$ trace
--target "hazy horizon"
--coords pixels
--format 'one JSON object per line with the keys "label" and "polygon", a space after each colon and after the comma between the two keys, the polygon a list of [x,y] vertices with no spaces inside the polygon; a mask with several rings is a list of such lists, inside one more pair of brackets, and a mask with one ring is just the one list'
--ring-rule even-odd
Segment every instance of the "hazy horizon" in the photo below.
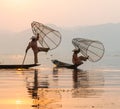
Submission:
{"label": "hazy horizon", "polygon": [[[62,40],[60,45],[55,49],[47,53],[47,56],[46,53],[39,53],[39,57],[41,61],[41,57],[50,58],[50,59],[54,58],[63,59],[62,56],[67,58],[65,58],[66,61],[70,61],[72,53],[72,51],[74,48],[72,41],[73,38],[85,38],[93,40],[98,40],[102,42],[105,48],[105,58],[108,57],[108,58],[113,57],[120,57],[119,40],[120,40],[119,35],[120,37],[120,30],[119,32],[120,27],[120,23],[118,24],[113,24],[109,23],[111,24],[98,25],[94,26],[83,27],[65,28],[67,29],[60,28],[54,25],[51,26],[53,26],[59,30],[59,31],[62,35]],[[0,61],[1,63],[5,63],[9,60],[10,61],[7,63],[13,62],[17,62],[21,63],[21,62],[23,59],[27,45],[30,40],[30,38],[33,34],[31,28],[28,29],[20,32],[11,33],[7,32],[0,33],[0,36],[2,40],[0,40],[1,46],[0,45],[1,54],[0,52],[1,57]],[[29,50],[27,57],[30,59],[27,59],[27,62],[33,62],[33,55],[32,50]]]}
{"label": "hazy horizon", "polygon": [[[102,42],[105,46],[106,49],[107,47],[107,52],[117,51],[120,52],[119,47],[118,49],[120,37],[119,39],[120,32],[119,30],[120,26],[120,23],[107,23],[109,24],[105,24],[90,26],[82,26],[84,27],[79,26],[68,28],[61,28],[56,26],[58,25],[52,24],[49,26],[54,28],[53,29],[57,30],[61,33],[62,37],[62,41],[58,48],[54,50],[59,52],[59,49],[63,50],[63,47],[67,46],[66,47],[67,50],[72,49],[73,47],[72,42],[71,42],[73,38],[79,38],[77,37],[85,38],[93,40],[98,40]],[[0,41],[1,45],[0,50],[1,48],[1,53],[5,53],[4,52],[8,53],[12,51],[15,51],[12,53],[20,53],[24,51],[27,45],[30,40],[30,39],[33,34],[32,29],[30,28],[26,28],[28,29],[18,32],[4,31],[0,30],[0,36],[2,40]],[[66,45],[66,41],[68,42]],[[68,52],[70,51],[66,51]],[[4,46],[5,45],[7,46]]]}

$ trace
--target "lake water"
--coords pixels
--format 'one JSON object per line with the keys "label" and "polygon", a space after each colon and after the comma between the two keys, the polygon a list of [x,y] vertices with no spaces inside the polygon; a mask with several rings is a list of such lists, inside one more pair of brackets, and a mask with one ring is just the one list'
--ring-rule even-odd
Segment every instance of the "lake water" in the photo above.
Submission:
{"label": "lake water", "polygon": [[30,69],[25,70],[21,70],[13,69],[14,70],[7,69],[9,70],[1,69],[0,72],[0,109],[119,109],[120,107],[120,58],[119,56],[113,57],[109,56],[111,57],[104,57],[101,61],[97,63],[93,63],[87,62],[83,65],[79,67],[79,70],[75,70],[67,69],[64,68],[60,69],[54,68],[54,65],[50,62],[49,58],[46,62],[42,62],[42,63],[43,64],[38,67]]}

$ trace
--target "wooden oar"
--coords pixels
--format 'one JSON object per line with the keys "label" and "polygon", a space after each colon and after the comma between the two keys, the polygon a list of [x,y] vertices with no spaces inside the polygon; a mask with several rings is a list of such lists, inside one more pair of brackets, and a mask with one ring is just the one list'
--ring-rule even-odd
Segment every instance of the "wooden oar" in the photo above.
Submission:
{"label": "wooden oar", "polygon": [[22,63],[22,67],[24,64],[24,62],[26,58],[27,53],[25,53],[24,58]]}

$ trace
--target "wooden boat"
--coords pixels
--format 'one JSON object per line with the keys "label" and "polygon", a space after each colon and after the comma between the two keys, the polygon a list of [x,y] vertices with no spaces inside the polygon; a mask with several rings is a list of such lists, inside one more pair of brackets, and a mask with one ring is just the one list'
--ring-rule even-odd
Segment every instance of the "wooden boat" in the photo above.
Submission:
{"label": "wooden boat", "polygon": [[59,61],[60,60],[51,60],[54,65],[55,63],[56,67],[61,68],[66,68],[73,69],[77,69],[77,66],[76,66],[72,64],[67,63]]}
{"label": "wooden boat", "polygon": [[0,65],[0,69],[17,69],[22,68],[27,69],[31,67],[39,66],[41,64],[26,64],[22,65],[16,64],[18,65],[15,64],[13,65]]}

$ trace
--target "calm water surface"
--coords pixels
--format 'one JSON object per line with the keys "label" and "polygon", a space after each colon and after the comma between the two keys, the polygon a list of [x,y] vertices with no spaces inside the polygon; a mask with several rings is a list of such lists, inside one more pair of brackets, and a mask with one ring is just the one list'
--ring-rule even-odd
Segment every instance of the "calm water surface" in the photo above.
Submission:
{"label": "calm water surface", "polygon": [[0,109],[119,109],[120,107],[120,70],[119,66],[116,66],[119,64],[114,63],[110,64],[105,64],[107,65],[92,68],[90,65],[88,69],[77,70],[65,69],[59,69],[55,68],[52,66],[41,66],[36,69],[22,70],[0,70]]}

